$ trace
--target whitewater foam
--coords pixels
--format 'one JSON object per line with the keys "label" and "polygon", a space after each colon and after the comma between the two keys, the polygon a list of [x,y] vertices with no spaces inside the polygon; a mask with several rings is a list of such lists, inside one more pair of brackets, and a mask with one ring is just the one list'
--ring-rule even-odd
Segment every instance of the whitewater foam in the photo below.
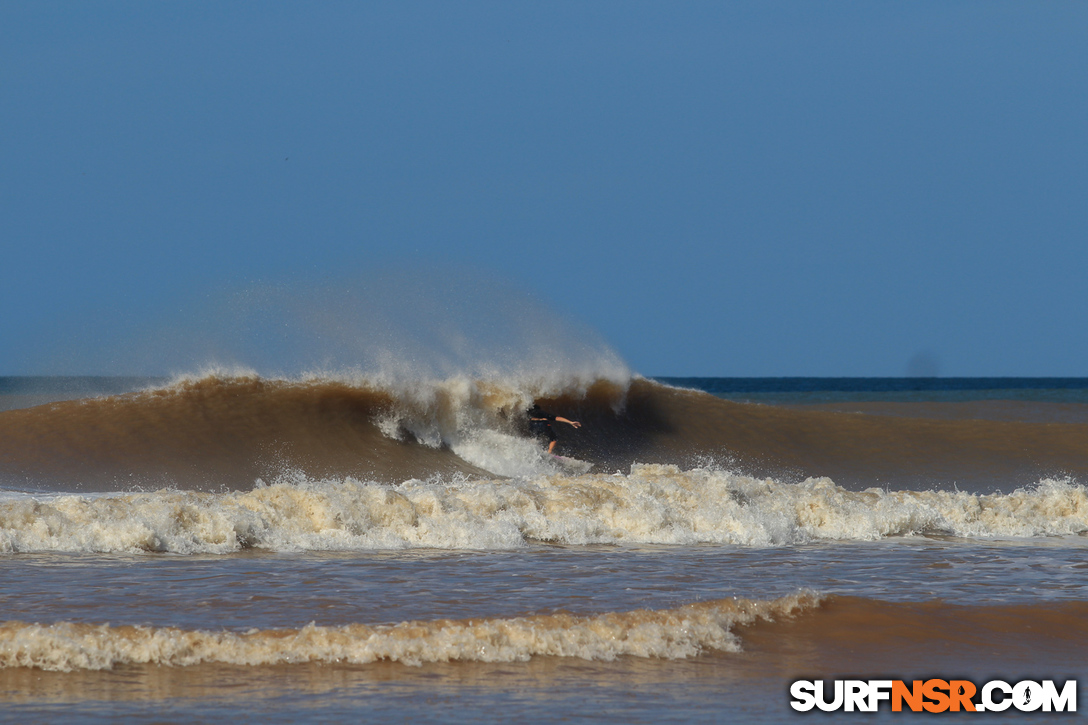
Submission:
{"label": "whitewater foam", "polygon": [[966,537],[1033,537],[1088,533],[1088,496],[1084,487],[1069,481],[1047,480],[1010,494],[981,495],[951,491],[849,491],[826,479],[810,479],[796,485],[707,468],[684,471],[672,465],[635,465],[630,474],[555,475],[511,480],[409,480],[395,487],[350,479],[313,481],[298,473],[246,492],[208,493],[169,490],[101,496],[59,495],[0,500],[0,553],[38,551],[224,553],[250,547],[278,550],[370,550],[414,548],[504,550],[545,542],[567,545],[622,544],[775,546],[821,540],[860,541],[916,534],[948,534]]}

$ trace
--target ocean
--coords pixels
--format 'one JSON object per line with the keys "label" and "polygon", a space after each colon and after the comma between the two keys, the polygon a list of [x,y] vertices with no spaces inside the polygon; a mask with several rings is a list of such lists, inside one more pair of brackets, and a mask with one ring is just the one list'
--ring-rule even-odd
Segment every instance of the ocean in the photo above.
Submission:
{"label": "ocean", "polygon": [[[631,375],[397,377],[343,373],[278,378],[223,370],[171,378],[0,378],[0,722],[357,721],[474,721],[773,722],[809,717],[790,707],[794,680],[1029,680],[1084,681],[1088,666],[1088,378],[647,378]],[[531,435],[525,412],[533,403],[582,427],[555,422],[558,459]],[[1068,714],[1014,709],[973,715],[972,722],[1043,722]],[[886,701],[877,712],[823,717],[916,722],[932,713],[892,712]]]}

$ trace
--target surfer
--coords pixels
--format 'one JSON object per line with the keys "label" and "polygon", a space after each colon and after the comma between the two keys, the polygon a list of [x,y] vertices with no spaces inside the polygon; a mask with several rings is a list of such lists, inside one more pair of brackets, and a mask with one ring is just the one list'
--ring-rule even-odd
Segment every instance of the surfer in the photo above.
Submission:
{"label": "surfer", "polygon": [[562,417],[553,415],[542,410],[535,402],[527,412],[529,420],[530,430],[536,437],[548,439],[548,452],[552,454],[558,440],[551,425],[553,421],[563,422],[571,425],[575,428],[580,428],[582,423]]}

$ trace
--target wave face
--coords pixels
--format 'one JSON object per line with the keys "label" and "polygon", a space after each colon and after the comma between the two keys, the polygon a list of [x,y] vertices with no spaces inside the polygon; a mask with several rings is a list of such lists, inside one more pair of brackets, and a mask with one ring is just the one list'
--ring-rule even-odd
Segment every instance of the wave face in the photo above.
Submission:
{"label": "wave face", "polygon": [[974,492],[1008,491],[1047,478],[1077,477],[1088,471],[1088,425],[1075,423],[909,417],[739,403],[618,373],[614,376],[525,381],[456,377],[440,380],[317,377],[280,381],[251,375],[210,374],[135,393],[73,401],[0,412],[0,484],[13,488],[58,491],[112,491],[166,487],[210,491],[251,489],[257,479],[270,480],[291,470],[311,479],[345,478],[386,483],[433,478],[539,477],[563,471],[529,435],[524,410],[535,401],[554,413],[583,422],[579,431],[557,423],[561,453],[594,464],[597,471],[628,470],[633,463],[675,464],[691,468],[711,461],[760,476],[796,481],[823,475],[850,489],[954,487]]}
{"label": "wave face", "polygon": [[371,550],[417,548],[495,550],[514,549],[544,542],[565,545],[608,544],[725,544],[761,547],[817,541],[869,541],[894,536],[933,534],[973,537],[1067,536],[1088,533],[1088,493],[1082,485],[1052,480],[1008,494],[983,495],[948,491],[849,491],[826,479],[809,479],[796,485],[711,469],[682,470],[672,465],[634,465],[630,474],[553,475],[533,479],[467,480],[456,483],[412,480],[396,486],[356,481],[285,481],[244,492],[211,493],[175,491],[88,496],[14,497],[0,502],[0,552],[123,552],[226,553],[252,547],[277,550]]}
{"label": "wave face", "polygon": [[[382,422],[393,413],[397,400],[389,390],[329,381],[292,383],[255,377],[209,377],[186,379],[165,387],[126,395],[64,402],[0,414],[0,462],[10,478],[18,476],[53,489],[109,490],[134,485],[206,489],[251,487],[256,478],[294,467],[318,475],[349,471],[389,480],[444,473],[481,471],[434,445],[409,445],[394,427],[385,435]],[[433,391],[436,424],[443,419],[443,389]]]}

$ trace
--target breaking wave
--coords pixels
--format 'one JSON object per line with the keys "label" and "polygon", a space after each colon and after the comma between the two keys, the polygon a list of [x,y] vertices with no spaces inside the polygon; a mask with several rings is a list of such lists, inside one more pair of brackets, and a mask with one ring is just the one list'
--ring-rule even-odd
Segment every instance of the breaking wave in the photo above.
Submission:
{"label": "breaking wave", "polygon": [[107,670],[118,666],[155,665],[190,667],[215,664],[244,667],[313,663],[356,666],[385,661],[411,665],[439,662],[515,662],[543,656],[612,661],[622,658],[682,659],[708,654],[736,658],[735,665],[751,669],[761,654],[777,663],[791,662],[805,671],[841,672],[867,657],[872,667],[902,667],[904,662],[928,662],[951,643],[971,661],[997,656],[1013,659],[1023,649],[1045,652],[1056,661],[1076,661],[1085,643],[1081,631],[1088,604],[1082,601],[987,605],[950,604],[942,601],[890,601],[801,591],[772,600],[718,599],[659,610],[640,610],[577,615],[563,612],[509,617],[409,621],[391,624],[308,625],[294,629],[207,630],[68,622],[37,624],[14,621],[0,623],[0,669],[29,668],[61,672]]}
{"label": "breaking wave", "polygon": [[411,480],[395,486],[353,479],[308,481],[302,474],[245,492],[211,493],[173,490],[102,495],[11,495],[0,501],[0,552],[124,552],[225,553],[251,547],[279,550],[372,550],[413,548],[503,550],[543,543],[566,545],[719,544],[762,547],[817,541],[865,541],[897,536],[935,534],[968,537],[1026,537],[1082,535],[1088,531],[1088,491],[1069,480],[1049,480],[1003,495],[948,491],[850,491],[825,478],[789,483],[710,468],[684,470],[672,465],[635,464],[629,474],[555,475],[516,479]]}
{"label": "breaking wave", "polygon": [[541,655],[611,661],[621,656],[652,657],[675,659],[695,656],[706,650],[740,651],[739,642],[730,629],[737,625],[792,615],[819,602],[813,594],[801,593],[771,601],[717,600],[657,611],[648,610],[580,616],[565,613],[508,618],[483,618],[467,620],[441,620],[369,626],[362,623],[330,628],[311,624],[300,629],[259,630],[242,633],[197,631],[183,629],[60,623],[46,626],[16,622],[0,623],[0,667],[36,667],[44,670],[109,669],[117,665],[150,663],[177,666],[219,663],[250,666],[310,662],[362,664],[383,660],[410,664],[457,661],[514,662]]}
{"label": "breaking wave", "polygon": [[700,467],[710,461],[764,477],[795,481],[826,475],[845,488],[956,488],[981,493],[1019,488],[1047,478],[1060,479],[1088,474],[1088,424],[902,417],[738,403],[632,376],[621,366],[605,376],[598,370],[552,377],[453,377],[441,379],[315,375],[292,380],[270,379],[243,372],[223,371],[179,379],[168,385],[130,394],[62,402],[0,413],[0,484],[10,489],[81,492],[171,488],[209,491],[250,490],[258,479],[271,480],[288,471],[300,471],[309,479],[349,479],[396,484],[412,479],[463,476],[474,479],[539,477],[563,471],[529,434],[524,410],[533,403],[584,424],[579,430],[558,424],[559,451],[603,471],[627,471],[634,462]]}

